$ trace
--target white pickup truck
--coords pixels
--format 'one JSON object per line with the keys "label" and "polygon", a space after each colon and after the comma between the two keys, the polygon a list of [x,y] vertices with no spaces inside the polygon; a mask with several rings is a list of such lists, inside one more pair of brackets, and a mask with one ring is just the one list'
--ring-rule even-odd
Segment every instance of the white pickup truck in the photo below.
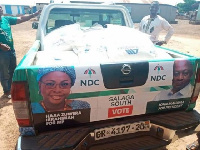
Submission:
{"label": "white pickup truck", "polygon": [[194,132],[198,130],[200,115],[194,108],[199,94],[200,86],[200,59],[196,57],[181,53],[177,51],[153,45],[146,35],[134,29],[132,21],[128,11],[125,7],[118,5],[94,4],[63,3],[61,4],[51,4],[44,7],[39,21],[36,41],[18,65],[14,73],[12,87],[12,99],[15,115],[19,126],[20,134],[17,144],[16,149],[45,149],[106,150],[125,150],[153,149],[167,145],[177,139],[181,132],[190,131]]}

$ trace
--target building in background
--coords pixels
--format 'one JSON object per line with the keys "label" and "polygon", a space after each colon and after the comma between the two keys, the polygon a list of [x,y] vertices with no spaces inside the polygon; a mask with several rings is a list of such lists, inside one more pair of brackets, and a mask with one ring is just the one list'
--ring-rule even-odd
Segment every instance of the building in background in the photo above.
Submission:
{"label": "building in background", "polygon": [[7,15],[16,16],[25,14],[25,6],[17,5],[4,4],[4,6],[2,3],[1,5],[3,9],[4,15]]}
{"label": "building in background", "polygon": [[50,3],[54,1],[52,0],[35,0],[37,10],[42,10],[44,6],[49,4]]}
{"label": "building in background", "polygon": [[[113,0],[111,1],[118,5],[122,5],[126,7],[129,11],[132,19],[134,23],[138,23],[141,21],[143,17],[150,14],[150,5],[153,0]],[[175,21],[176,17],[177,9],[178,8],[174,6],[177,5],[175,1],[171,0],[157,0],[160,4],[160,8],[159,15],[166,19],[169,23],[177,23],[177,21]],[[69,1],[78,2],[85,2],[90,3],[90,2],[99,4],[100,3],[104,2],[107,3],[110,1],[108,0],[71,0]],[[61,0],[64,2],[68,2],[68,0]],[[57,0],[53,0],[55,1]]]}
{"label": "building in background", "polygon": [[[142,19],[145,16],[150,14],[150,3],[116,3],[124,6],[129,10],[129,11],[132,19],[134,23],[139,23]],[[169,23],[177,23],[177,21],[175,21],[176,17],[177,7],[167,4],[160,4],[160,6],[159,15],[166,19]]]}
{"label": "building in background", "polygon": [[196,24],[200,25],[200,1],[196,1],[196,3],[192,5],[194,6],[192,7],[198,8],[196,10],[192,11],[189,12],[189,16],[190,20],[189,23],[192,24]]}
{"label": "building in background", "polygon": [[[142,18],[150,13],[150,9],[149,11],[150,5],[153,0],[113,0],[111,1],[118,5],[122,5],[126,7],[129,11],[132,19],[134,23],[139,23],[142,19]],[[175,21],[177,13],[177,7],[175,7],[176,3],[172,0],[157,0],[160,4],[160,8],[159,15],[166,19],[169,23],[177,23],[177,21]],[[109,3],[109,0],[35,0],[36,5],[37,9],[41,9],[45,6],[43,5],[47,5],[52,2],[57,3],[68,3],[69,1],[76,2],[84,2],[89,4],[90,3],[94,3],[98,4],[103,2],[108,3]]]}
{"label": "building in background", "polygon": [[36,11],[36,7],[34,2],[33,1],[25,0],[1,0],[1,2],[0,2],[3,9],[4,15],[18,16],[23,15],[28,13],[32,13]]}

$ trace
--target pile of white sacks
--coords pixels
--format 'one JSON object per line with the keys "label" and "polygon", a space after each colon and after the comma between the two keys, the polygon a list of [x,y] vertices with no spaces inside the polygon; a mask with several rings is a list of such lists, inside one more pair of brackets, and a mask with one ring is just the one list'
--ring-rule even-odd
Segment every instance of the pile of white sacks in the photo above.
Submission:
{"label": "pile of white sacks", "polygon": [[101,26],[102,25],[97,24],[90,28],[82,29],[78,23],[76,24],[64,26],[60,28],[53,31],[44,37],[44,51],[50,52],[51,51],[73,51],[79,58],[79,59],[87,57],[91,59],[91,55],[96,62],[99,58],[101,63],[102,61],[111,62],[128,61],[141,60],[146,60],[160,58],[158,59],[162,59],[172,58],[166,52],[155,47],[151,41],[150,42],[149,36],[135,29],[127,27],[115,25],[108,24],[106,29]]}

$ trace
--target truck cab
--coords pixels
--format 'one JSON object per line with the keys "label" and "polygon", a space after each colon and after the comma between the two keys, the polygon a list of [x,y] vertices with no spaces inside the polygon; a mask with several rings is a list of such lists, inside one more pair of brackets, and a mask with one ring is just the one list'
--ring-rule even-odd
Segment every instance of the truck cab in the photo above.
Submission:
{"label": "truck cab", "polygon": [[[45,5],[41,14],[41,20],[38,26],[37,34],[36,39],[41,41],[41,43],[42,43],[44,36],[45,36],[52,31],[62,26],[76,23],[80,23],[81,28],[88,28],[95,24],[96,23],[103,25],[105,27],[106,24],[114,24],[123,26],[127,26],[133,28],[134,26],[131,18],[127,9],[126,10],[124,6],[109,4],[111,5],[104,5],[104,3],[100,4],[91,4],[75,3],[71,3],[67,5],[65,5],[61,3],[62,4],[51,4],[46,6]],[[41,45],[41,49],[43,49],[43,45]]]}

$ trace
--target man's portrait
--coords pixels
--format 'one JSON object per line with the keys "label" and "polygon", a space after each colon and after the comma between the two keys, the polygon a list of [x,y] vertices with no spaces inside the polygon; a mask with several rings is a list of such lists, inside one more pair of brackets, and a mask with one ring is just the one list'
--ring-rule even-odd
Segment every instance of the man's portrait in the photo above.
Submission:
{"label": "man's portrait", "polygon": [[188,60],[175,60],[174,63],[173,67],[173,71],[172,88],[170,89],[161,91],[154,99],[154,101],[165,100],[173,99],[186,98],[191,96],[192,94],[193,87],[190,83],[191,78],[193,74],[193,71],[191,62]]}

